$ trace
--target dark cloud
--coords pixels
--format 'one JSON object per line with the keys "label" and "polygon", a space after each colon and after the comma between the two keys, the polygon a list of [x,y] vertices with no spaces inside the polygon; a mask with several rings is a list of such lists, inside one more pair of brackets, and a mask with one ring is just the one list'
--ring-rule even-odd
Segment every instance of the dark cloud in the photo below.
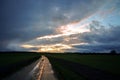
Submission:
{"label": "dark cloud", "polygon": [[[42,36],[54,33],[54,28],[58,27],[60,25],[66,24],[70,22],[78,20],[82,20],[85,17],[87,17],[93,14],[102,6],[105,1],[106,0],[90,0],[92,1],[86,0],[76,0],[78,1],[70,0],[51,0],[53,1],[47,0],[0,0],[0,50],[4,50],[13,49],[13,51],[16,46],[16,49],[14,50],[25,50],[20,48],[16,45],[20,45],[22,43],[26,42],[39,36],[39,37]],[[103,38],[102,36],[104,33],[104,32],[100,35],[98,35],[102,37],[97,38],[98,34],[90,33],[88,36],[88,33],[84,34],[83,35],[83,41],[90,42],[94,41],[105,40],[106,39],[106,43],[109,38],[112,42],[112,39],[117,38],[111,35],[113,34],[118,35],[118,31],[116,32],[114,31],[119,29],[115,28],[113,29],[112,29],[109,31],[114,33],[106,33],[106,37],[109,36],[107,35],[112,36],[107,38]],[[56,12],[51,10],[51,8],[56,8],[54,7],[58,7],[61,8],[57,11]],[[51,29],[47,28],[50,26],[54,27]],[[102,43],[105,42],[105,41],[101,41]],[[94,38],[91,38],[92,36]],[[91,37],[89,37],[90,35]]]}
{"label": "dark cloud", "polygon": [[84,45],[82,45],[74,46],[79,49],[80,47],[80,50],[85,52],[89,51],[92,52],[96,52],[109,51],[114,49],[118,51],[120,51],[120,43],[119,45],[120,39],[119,35],[120,33],[120,26],[104,26],[99,23],[100,22],[95,21],[94,20],[90,26],[91,26],[91,32],[87,32],[82,34],[81,33],[79,37],[80,41],[82,41],[89,44]]}
{"label": "dark cloud", "polygon": [[[35,14],[34,14],[36,11],[36,7],[38,10],[37,6],[38,8],[39,3],[36,4],[36,2],[36,1],[29,0],[30,1],[26,0],[27,1],[21,0],[10,0],[12,1],[6,0],[1,0],[0,3],[1,4],[0,7],[0,13],[1,11],[0,16],[0,49],[3,50],[7,50],[8,47],[7,46],[13,42],[21,43],[25,41],[27,41],[41,35],[41,36],[47,34],[51,33],[53,32],[45,28],[43,28],[41,27],[36,29],[36,25],[35,27],[36,22],[37,22],[39,21],[35,19]],[[41,1],[37,1],[38,2],[39,2]],[[39,26],[41,26],[40,24]]]}
{"label": "dark cloud", "polygon": [[107,2],[104,0],[98,1],[94,0],[88,1],[90,0],[76,0],[78,1],[66,0],[62,1],[56,0],[53,4],[53,8],[58,8],[58,10],[50,11],[49,12],[51,15],[51,19],[56,23],[61,24],[59,25],[63,24],[61,25],[67,24],[73,21],[83,20],[81,19],[88,17],[97,12],[102,5],[105,5],[103,4]]}

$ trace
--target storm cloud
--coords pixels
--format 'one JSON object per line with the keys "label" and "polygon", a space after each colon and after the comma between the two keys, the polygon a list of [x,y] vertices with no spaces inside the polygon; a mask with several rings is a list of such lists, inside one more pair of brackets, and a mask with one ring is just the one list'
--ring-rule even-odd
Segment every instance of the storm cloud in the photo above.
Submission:
{"label": "storm cloud", "polygon": [[[119,11],[118,6],[119,0],[107,2],[106,0],[56,0],[51,0],[53,1],[47,0],[0,0],[0,51],[18,50],[21,51],[25,50],[27,51],[31,50],[31,49],[26,49],[22,47],[19,47],[23,44],[40,45],[44,45],[61,44],[61,42],[64,46],[79,43],[88,43],[85,45],[83,44],[83,46],[81,45],[72,46],[71,50],[81,50],[84,46],[84,50],[88,49],[92,51],[97,51],[97,50],[101,51],[104,49],[108,50],[109,49],[115,49],[119,50],[119,44],[120,38],[118,37],[120,32],[119,25],[114,25],[119,23],[119,19],[114,16],[119,14],[114,14],[113,16],[113,20],[116,20],[112,26],[113,21],[112,23],[111,21],[111,25],[105,25],[110,23],[108,23],[111,19],[108,18],[104,19],[103,23],[101,23],[101,21],[97,21],[95,16],[101,13],[98,13],[104,11],[103,7],[104,8],[109,10],[110,8],[114,6],[115,7],[113,12],[117,13]],[[89,28],[91,32],[87,32],[69,35],[70,36],[62,36],[57,38],[38,40],[35,39],[39,37],[49,36],[53,35],[53,36],[61,34],[57,32],[56,33],[56,29],[64,25],[66,25],[75,22],[81,22],[85,20],[86,22],[90,22]],[[33,50],[38,50],[36,48],[32,47],[32,49]],[[109,5],[111,7],[108,9]]]}
{"label": "storm cloud", "polygon": [[120,26],[112,26],[114,25],[105,26],[101,25],[98,21],[93,21],[90,26],[91,28],[91,32],[87,32],[82,34],[81,33],[79,37],[80,41],[87,43],[89,44],[85,45],[81,45],[73,46],[83,51],[84,52],[88,51],[91,52],[96,52],[94,51],[98,52],[105,51],[109,51],[114,49],[115,50],[120,51],[120,43],[119,45],[120,39],[119,35],[120,33]]}

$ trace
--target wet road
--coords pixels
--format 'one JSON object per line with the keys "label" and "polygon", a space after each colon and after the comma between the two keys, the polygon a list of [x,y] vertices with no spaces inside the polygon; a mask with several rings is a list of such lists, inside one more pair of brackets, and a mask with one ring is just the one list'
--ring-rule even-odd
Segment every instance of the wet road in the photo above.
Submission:
{"label": "wet road", "polygon": [[54,72],[50,63],[47,57],[44,56],[44,66],[43,64],[44,67],[42,72],[42,76],[41,76],[40,80],[59,80],[55,77]]}
{"label": "wet road", "polygon": [[29,65],[18,71],[10,76],[9,76],[6,78],[2,80],[30,80],[32,77],[34,71],[39,61],[38,59],[37,61]]}
{"label": "wet road", "polygon": [[54,75],[54,70],[53,72],[52,67],[48,59],[46,58],[48,57],[42,56],[40,59],[33,63],[25,67],[19,71],[4,79],[2,80],[57,80],[57,79]]}

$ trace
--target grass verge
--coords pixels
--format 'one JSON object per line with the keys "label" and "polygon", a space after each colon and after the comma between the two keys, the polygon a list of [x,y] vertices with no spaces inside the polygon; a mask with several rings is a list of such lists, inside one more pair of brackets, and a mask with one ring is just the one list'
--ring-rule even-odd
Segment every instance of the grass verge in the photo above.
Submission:
{"label": "grass verge", "polygon": [[47,58],[50,60],[50,61],[55,72],[55,73],[59,80],[86,80],[84,77],[78,74],[73,71],[71,71],[69,67],[61,64],[62,63],[57,62],[54,58],[50,57]]}
{"label": "grass verge", "polygon": [[1,54],[0,55],[0,79],[4,78],[10,75],[20,69],[23,68],[23,67],[28,65],[40,58],[41,55],[40,54],[32,53],[18,53],[20,54],[14,53],[4,53],[6,54],[3,53]]}
{"label": "grass verge", "polygon": [[74,62],[85,65],[98,69],[100,69],[111,73],[114,74],[120,75],[120,55],[86,55],[72,54],[49,54],[47,55],[55,58],[58,58],[66,60],[73,62]]}

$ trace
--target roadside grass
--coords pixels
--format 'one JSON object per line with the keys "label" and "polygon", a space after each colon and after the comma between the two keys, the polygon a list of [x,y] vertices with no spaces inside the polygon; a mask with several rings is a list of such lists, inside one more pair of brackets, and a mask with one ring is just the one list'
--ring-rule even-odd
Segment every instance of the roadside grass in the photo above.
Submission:
{"label": "roadside grass", "polygon": [[86,79],[79,75],[69,69],[69,67],[65,67],[67,66],[60,64],[62,63],[58,63],[58,62],[53,59],[55,58],[48,57],[50,61],[55,72],[55,74],[58,78],[60,80],[86,80]]}
{"label": "roadside grass", "polygon": [[120,75],[120,55],[87,55],[73,54],[48,54],[48,56],[49,56],[62,59],[74,62],[85,65],[98,69],[106,71],[113,74]]}
{"label": "roadside grass", "polygon": [[27,52],[23,53],[24,52],[20,53],[1,53],[0,56],[0,79],[4,78],[10,75],[19,70],[25,66],[26,66],[30,64],[40,58],[41,55],[36,53],[25,53]]}
{"label": "roadside grass", "polygon": [[16,63],[20,62],[31,59],[35,57],[41,56],[39,54],[29,53],[31,54],[26,53],[28,54],[24,53],[19,54],[21,53],[17,54],[18,53],[6,53],[4,54],[0,54],[0,66],[5,66]]}

